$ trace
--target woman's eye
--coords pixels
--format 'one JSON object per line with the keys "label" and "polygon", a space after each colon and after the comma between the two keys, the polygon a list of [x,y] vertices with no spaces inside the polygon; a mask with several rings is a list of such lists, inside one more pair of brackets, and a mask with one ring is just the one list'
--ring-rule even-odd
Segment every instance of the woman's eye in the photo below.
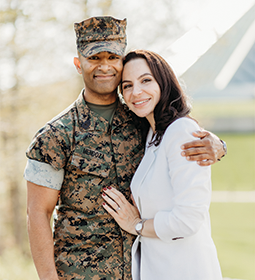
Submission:
{"label": "woman's eye", "polygon": [[150,82],[152,80],[148,78],[145,79],[144,78],[142,82],[145,83]]}
{"label": "woman's eye", "polygon": [[132,86],[130,84],[127,84],[123,85],[123,90],[130,88]]}

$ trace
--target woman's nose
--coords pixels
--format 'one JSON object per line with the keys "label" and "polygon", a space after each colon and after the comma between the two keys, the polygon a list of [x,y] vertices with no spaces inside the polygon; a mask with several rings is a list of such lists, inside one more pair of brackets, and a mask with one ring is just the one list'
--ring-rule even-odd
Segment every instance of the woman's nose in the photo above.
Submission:
{"label": "woman's nose", "polygon": [[138,95],[142,93],[142,89],[138,86],[135,86],[134,84],[133,89],[133,95]]}

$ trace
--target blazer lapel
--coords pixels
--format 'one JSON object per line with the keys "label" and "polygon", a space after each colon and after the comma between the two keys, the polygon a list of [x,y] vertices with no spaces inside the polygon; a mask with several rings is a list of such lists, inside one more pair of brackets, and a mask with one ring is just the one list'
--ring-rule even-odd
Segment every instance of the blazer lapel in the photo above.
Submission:
{"label": "blazer lapel", "polygon": [[[156,152],[159,147],[154,145],[149,147],[146,147],[146,149],[145,154],[136,172],[136,174],[134,178],[134,182],[133,183],[137,186],[136,189],[137,194],[139,194],[139,190],[144,180],[153,164],[156,158]],[[141,214],[141,207],[139,197],[138,195],[138,207]],[[147,139],[147,145],[151,138],[149,133],[148,137],[149,141]]]}

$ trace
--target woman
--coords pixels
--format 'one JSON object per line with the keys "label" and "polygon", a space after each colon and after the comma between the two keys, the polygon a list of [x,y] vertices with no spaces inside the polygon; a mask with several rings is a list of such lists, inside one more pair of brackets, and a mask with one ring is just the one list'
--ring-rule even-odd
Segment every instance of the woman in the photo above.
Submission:
{"label": "woman", "polygon": [[129,108],[140,118],[146,118],[151,128],[147,136],[146,152],[132,180],[131,187],[135,206],[131,205],[121,193],[112,187],[105,188],[102,195],[105,200],[103,206],[123,229],[137,236],[132,249],[132,273],[133,279],[152,280],[156,279],[187,280],[217,280],[222,278],[216,250],[211,237],[209,210],[211,190],[210,167],[200,167],[194,162],[187,161],[182,157],[180,148],[182,144],[193,139],[192,132],[199,129],[198,124],[192,119],[188,117],[190,111],[184,94],[170,66],[158,55],[149,51],[133,51],[126,56],[123,63],[124,67],[122,79],[122,91],[124,99]]}

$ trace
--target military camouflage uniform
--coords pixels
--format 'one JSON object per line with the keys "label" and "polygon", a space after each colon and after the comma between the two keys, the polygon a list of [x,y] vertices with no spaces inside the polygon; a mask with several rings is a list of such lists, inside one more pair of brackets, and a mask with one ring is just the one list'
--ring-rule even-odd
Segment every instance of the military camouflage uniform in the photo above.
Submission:
{"label": "military camouflage uniform", "polygon": [[104,279],[131,279],[131,249],[133,237],[121,229],[111,216],[102,207],[103,200],[101,196],[103,187],[113,186],[120,190],[126,197],[130,199],[130,191],[129,187],[131,179],[143,155],[143,145],[141,141],[141,136],[135,128],[131,116],[126,108],[119,101],[111,126],[106,120],[95,113],[88,108],[81,93],[77,100],[65,111],[48,123],[37,133],[27,152],[27,158],[50,164],[56,170],[65,169],[65,174],[60,196],[54,227],[55,261],[60,279],[91,279],[95,280]]}

